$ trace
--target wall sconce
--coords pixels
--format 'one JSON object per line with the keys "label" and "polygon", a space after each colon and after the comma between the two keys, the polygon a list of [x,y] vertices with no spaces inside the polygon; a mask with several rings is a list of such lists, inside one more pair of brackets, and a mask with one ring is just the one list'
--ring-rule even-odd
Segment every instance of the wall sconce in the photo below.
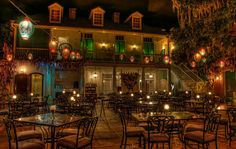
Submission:
{"label": "wall sconce", "polygon": [[107,44],[103,42],[104,43],[100,43],[101,48],[107,48],[108,44]]}
{"label": "wall sconce", "polygon": [[97,78],[97,76],[98,76],[96,72],[93,74],[94,79],[95,78]]}
{"label": "wall sconce", "polygon": [[23,65],[19,70],[20,73],[26,73],[26,69]]}
{"label": "wall sconce", "polygon": [[133,44],[135,45],[131,45],[131,50],[136,50],[137,49],[137,45]]}

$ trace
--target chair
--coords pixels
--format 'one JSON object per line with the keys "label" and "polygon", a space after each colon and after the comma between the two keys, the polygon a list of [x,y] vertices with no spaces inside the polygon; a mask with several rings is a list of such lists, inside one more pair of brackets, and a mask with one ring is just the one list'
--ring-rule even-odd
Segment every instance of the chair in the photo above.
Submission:
{"label": "chair", "polygon": [[[173,125],[174,120],[172,116],[151,116],[149,117],[148,118],[148,133],[147,131],[144,135],[145,139],[145,143],[148,142],[148,149],[153,147],[153,144],[156,143],[158,147],[159,142],[160,143],[162,143],[164,149],[164,143],[168,143],[168,148],[170,149],[171,147],[171,142],[170,144],[171,138],[171,130],[173,128],[169,126]],[[168,124],[168,128],[167,126]]]}
{"label": "chair", "polygon": [[208,148],[209,143],[214,142],[215,142],[216,149],[218,149],[217,140],[217,133],[220,120],[220,117],[222,117],[218,114],[211,114],[207,116],[206,117],[204,120],[204,126],[202,130],[197,130],[189,132],[184,133],[183,138],[185,149],[186,149],[187,141],[188,141],[196,142],[198,145],[198,149],[200,144],[201,144],[203,149],[204,149],[206,144]]}
{"label": "chair", "polygon": [[122,134],[122,138],[120,146],[121,149],[124,144],[124,149],[126,149],[127,139],[127,138],[131,137],[135,138],[139,138],[139,146],[141,146],[141,139],[143,136],[144,131],[145,133],[145,129],[142,127],[128,127],[127,124],[125,117],[124,111],[123,113],[120,109],[119,112],[119,114],[121,121],[123,133]]}
{"label": "chair", "polygon": [[45,149],[45,145],[43,141],[39,139],[31,138],[22,137],[24,138],[19,137],[17,132],[16,129],[15,125],[13,121],[8,119],[9,120],[4,120],[4,122],[6,129],[8,140],[8,145],[9,149]]}
{"label": "chair", "polygon": [[57,149],[61,148],[59,147],[66,148],[75,149],[84,148],[88,146],[91,146],[91,149],[92,149],[92,144],[94,133],[98,119],[98,117],[87,117],[80,120],[77,125],[77,134],[75,135],[69,135],[65,137],[58,139],[57,144]]}
{"label": "chair", "polygon": [[236,130],[236,108],[229,108],[228,111],[228,115],[229,129],[229,144],[231,147],[231,143],[233,135],[236,135],[234,134]]}

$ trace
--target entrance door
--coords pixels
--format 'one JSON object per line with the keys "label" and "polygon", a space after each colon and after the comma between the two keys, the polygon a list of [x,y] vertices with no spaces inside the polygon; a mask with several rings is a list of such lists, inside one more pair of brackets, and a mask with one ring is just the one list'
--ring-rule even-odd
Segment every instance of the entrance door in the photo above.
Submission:
{"label": "entrance door", "polygon": [[27,95],[27,91],[28,79],[28,75],[26,74],[19,74],[15,76],[15,94],[26,95]]}

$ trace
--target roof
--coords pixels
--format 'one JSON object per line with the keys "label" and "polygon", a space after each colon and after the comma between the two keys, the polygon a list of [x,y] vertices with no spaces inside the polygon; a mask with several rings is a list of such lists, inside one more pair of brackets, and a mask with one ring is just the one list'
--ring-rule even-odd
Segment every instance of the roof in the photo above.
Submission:
{"label": "roof", "polygon": [[57,8],[63,9],[63,8],[60,4],[56,3],[54,3],[48,6],[49,9],[55,7],[59,7]]}
{"label": "roof", "polygon": [[129,21],[132,17],[137,17],[142,18],[143,16],[144,15],[137,11],[133,12],[125,21],[125,22]]}

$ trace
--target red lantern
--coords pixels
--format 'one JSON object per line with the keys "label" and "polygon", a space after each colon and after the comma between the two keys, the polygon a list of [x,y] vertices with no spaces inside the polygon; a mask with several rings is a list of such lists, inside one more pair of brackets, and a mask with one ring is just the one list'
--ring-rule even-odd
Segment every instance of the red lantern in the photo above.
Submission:
{"label": "red lantern", "polygon": [[76,58],[76,53],[73,51],[71,51],[70,54],[70,59],[73,60]]}
{"label": "red lantern", "polygon": [[170,59],[166,54],[163,58],[163,62],[166,64],[168,64],[170,60]]}
{"label": "red lantern", "polygon": [[170,64],[172,64],[172,60],[170,58],[169,63]]}
{"label": "red lantern", "polygon": [[7,62],[8,60],[9,62],[13,60],[13,55],[10,53],[6,55]]}
{"label": "red lantern", "polygon": [[55,48],[50,48],[50,52],[53,54],[56,54],[57,53],[57,49]]}
{"label": "red lantern", "polygon": [[206,62],[206,58],[204,56],[202,59],[203,64],[204,63]]}
{"label": "red lantern", "polygon": [[33,59],[33,54],[31,53],[28,54],[28,59],[31,60]]}
{"label": "red lantern", "polygon": [[144,61],[147,65],[148,64],[150,60],[149,57],[146,56],[144,59]]}
{"label": "red lantern", "polygon": [[120,60],[123,60],[124,58],[124,54],[120,54]]}
{"label": "red lantern", "polygon": [[219,63],[219,67],[222,68],[225,66],[225,62],[222,60],[220,60]]}
{"label": "red lantern", "polygon": [[62,52],[62,56],[64,59],[68,59],[70,54],[70,50],[66,47],[65,47]]}
{"label": "red lantern", "polygon": [[135,59],[134,56],[131,56],[130,58],[130,62],[132,62],[133,63]]}
{"label": "red lantern", "polygon": [[191,67],[194,68],[196,67],[196,62],[194,61],[191,62]]}
{"label": "red lantern", "polygon": [[198,62],[200,61],[202,56],[200,55],[202,54],[197,53],[194,55],[194,59],[197,63]]}
{"label": "red lantern", "polygon": [[203,56],[206,54],[206,50],[203,48],[202,47],[199,51],[200,55]]}
{"label": "red lantern", "polygon": [[19,31],[21,36],[23,40],[28,40],[32,35],[34,31],[34,27],[29,18],[26,17],[26,18],[19,23]]}

